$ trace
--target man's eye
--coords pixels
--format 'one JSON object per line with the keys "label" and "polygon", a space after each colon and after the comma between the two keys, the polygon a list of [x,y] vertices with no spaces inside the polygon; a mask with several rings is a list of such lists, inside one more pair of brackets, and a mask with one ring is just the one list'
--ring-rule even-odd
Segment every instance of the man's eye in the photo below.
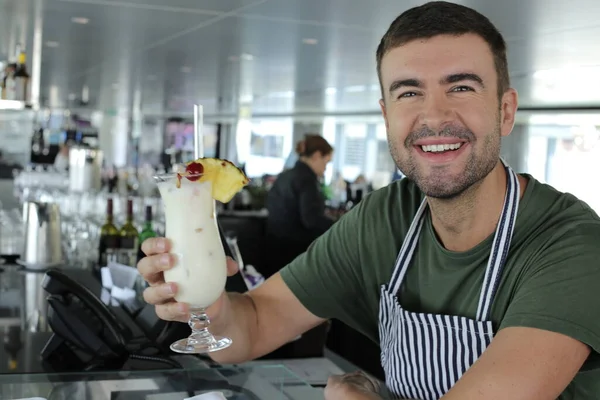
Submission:
{"label": "man's eye", "polygon": [[458,86],[454,88],[450,91],[456,92],[473,91],[473,89],[471,87],[467,86]]}
{"label": "man's eye", "polygon": [[417,96],[415,92],[406,92],[399,95],[398,98],[405,98]]}

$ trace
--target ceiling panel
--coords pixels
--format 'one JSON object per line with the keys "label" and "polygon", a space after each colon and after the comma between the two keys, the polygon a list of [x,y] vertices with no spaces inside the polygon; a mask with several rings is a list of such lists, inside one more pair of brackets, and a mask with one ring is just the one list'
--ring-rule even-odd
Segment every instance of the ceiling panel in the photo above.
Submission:
{"label": "ceiling panel", "polygon": [[121,8],[142,8],[160,10],[168,12],[187,12],[197,10],[211,12],[229,12],[236,9],[253,4],[255,0],[171,0],[167,1],[163,0],[59,0],[65,2],[70,2],[103,4],[107,6],[117,6]]}
{"label": "ceiling panel", "polygon": [[[210,19],[209,15],[177,13],[167,13],[151,10],[114,7],[60,2],[62,1],[49,0],[45,9],[44,40],[49,41],[57,41],[63,44],[63,48],[82,46],[88,45],[89,50],[104,51],[97,46],[104,44],[115,51],[121,48],[128,50],[142,49],[173,34],[202,23]],[[89,23],[85,25],[79,25],[71,22],[72,17],[80,17],[89,18]]]}
{"label": "ceiling panel", "polygon": [[[65,104],[69,94],[79,94],[84,84],[89,86],[92,97],[100,108],[121,107],[132,102],[136,93],[142,93],[142,106],[154,112],[189,112],[191,103],[203,102],[208,112],[215,114],[236,114],[240,102],[252,100],[256,113],[356,112],[377,111],[378,90],[374,53],[381,36],[395,17],[408,8],[425,2],[418,0],[45,0],[44,41],[58,42],[58,47],[44,47],[43,56],[42,95]],[[496,24],[508,41],[510,70],[513,84],[519,91],[522,106],[561,106],[600,105],[600,55],[596,38],[600,36],[600,0],[528,0],[456,0],[482,12]],[[0,0],[0,58],[14,36],[16,20],[20,26],[29,26],[27,6],[32,0]],[[85,17],[91,19],[87,25],[72,24],[71,17]]]}
{"label": "ceiling panel", "polygon": [[[161,11],[108,6],[96,4],[85,4],[51,0],[46,2],[44,30],[44,41],[57,43],[58,47],[43,47],[43,84],[42,97],[51,98],[50,87],[58,88],[64,104],[65,97],[72,93],[79,94],[84,84],[91,85],[92,95],[98,95],[101,90],[115,85],[124,88],[131,87],[126,82],[130,80],[139,61],[140,52],[165,38],[204,23],[214,16],[191,13],[166,13]],[[89,23],[84,25],[75,24],[70,21],[74,17],[89,18]],[[178,56],[185,60],[185,53]]]}
{"label": "ceiling panel", "polygon": [[[298,22],[311,25],[343,26],[347,29],[355,29],[363,31],[371,31],[375,28],[370,22],[381,16],[381,7],[385,5],[385,0],[376,0],[372,1],[364,0],[330,0],[326,1],[314,0],[278,0],[265,3],[244,14],[249,17],[266,20],[277,20],[289,23]],[[405,1],[405,5],[414,4],[416,1]]]}

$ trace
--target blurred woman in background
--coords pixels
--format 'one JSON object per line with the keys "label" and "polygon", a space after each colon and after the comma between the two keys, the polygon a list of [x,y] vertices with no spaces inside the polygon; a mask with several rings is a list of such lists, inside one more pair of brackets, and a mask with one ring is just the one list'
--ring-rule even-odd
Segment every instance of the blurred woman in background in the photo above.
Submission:
{"label": "blurred woman in background", "polygon": [[[299,158],[294,167],[285,171],[279,175],[268,194],[267,201],[268,213],[266,243],[266,265],[259,271],[267,278],[276,273],[305,251],[314,240],[328,230],[334,221],[325,215],[325,196],[322,191],[321,181],[324,175],[327,165],[332,160],[333,148],[321,135],[309,134],[296,145],[296,152]],[[285,345],[264,357],[278,359],[304,357],[322,357],[329,324],[324,323],[303,334],[300,338]]]}
{"label": "blurred woman in background", "polygon": [[268,194],[267,201],[267,208],[269,213],[267,223],[267,256],[269,260],[268,264],[262,273],[267,277],[273,275],[307,249],[310,244],[333,224],[333,220],[325,215],[325,198],[321,188],[321,180],[324,175],[327,165],[331,161],[333,154],[333,148],[321,135],[309,134],[297,144],[296,149],[299,159],[292,168],[280,174]]}

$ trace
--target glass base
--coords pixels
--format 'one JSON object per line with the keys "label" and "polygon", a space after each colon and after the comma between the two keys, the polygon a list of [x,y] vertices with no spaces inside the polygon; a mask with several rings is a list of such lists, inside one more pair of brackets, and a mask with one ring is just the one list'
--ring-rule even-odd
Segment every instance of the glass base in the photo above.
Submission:
{"label": "glass base", "polygon": [[213,340],[209,340],[205,341],[201,340],[196,340],[189,338],[179,340],[171,344],[170,349],[175,352],[183,354],[204,354],[222,350],[228,347],[232,344],[232,340],[225,337],[221,338],[217,337],[213,337]]}

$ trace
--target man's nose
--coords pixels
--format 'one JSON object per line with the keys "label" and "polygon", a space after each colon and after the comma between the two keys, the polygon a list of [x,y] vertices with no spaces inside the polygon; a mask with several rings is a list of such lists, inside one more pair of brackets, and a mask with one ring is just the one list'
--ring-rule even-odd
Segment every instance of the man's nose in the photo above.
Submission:
{"label": "man's nose", "polygon": [[449,101],[445,95],[441,94],[428,94],[425,98],[422,104],[423,108],[420,115],[419,122],[421,126],[425,126],[434,131],[435,132],[439,132],[447,125],[453,121],[455,114],[453,109]]}

